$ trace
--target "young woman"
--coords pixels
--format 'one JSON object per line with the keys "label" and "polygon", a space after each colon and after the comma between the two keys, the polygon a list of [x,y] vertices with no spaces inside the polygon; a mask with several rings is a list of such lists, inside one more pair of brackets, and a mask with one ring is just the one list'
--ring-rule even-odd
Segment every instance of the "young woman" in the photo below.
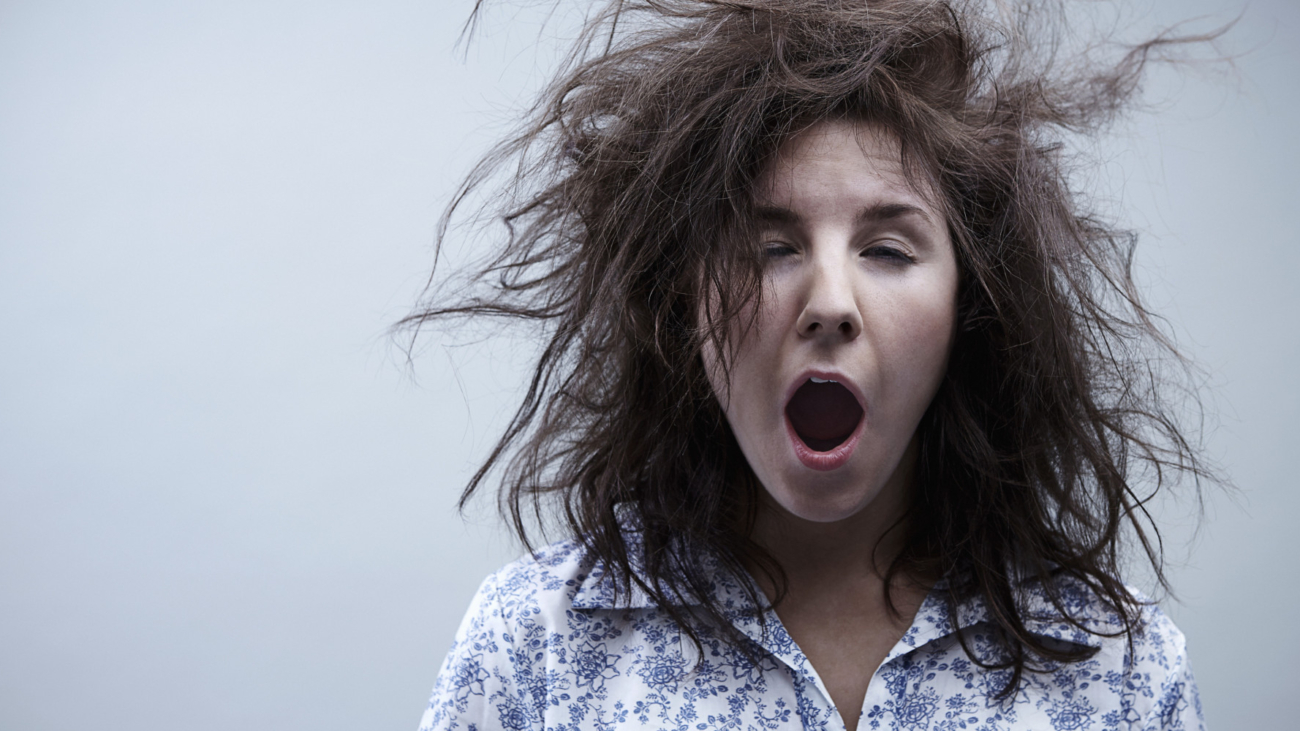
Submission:
{"label": "young woman", "polygon": [[1144,62],[1173,43],[1163,38],[1134,48],[1111,67],[1059,63],[1052,23],[997,3],[997,21],[956,0],[645,1],[613,3],[588,24],[582,43],[519,137],[501,146],[468,180],[467,195],[508,162],[514,166],[507,240],[461,300],[434,302],[409,322],[459,316],[504,316],[542,321],[548,340],[522,407],[462,499],[473,494],[493,467],[504,465],[503,500],[525,542],[530,518],[557,517],[571,538],[533,552],[485,580],[440,673],[422,729],[822,728],[963,729],[1200,729],[1201,713],[1181,634],[1157,608],[1120,581],[1121,539],[1161,569],[1142,503],[1172,472],[1201,476],[1199,461],[1162,402],[1160,360],[1178,361],[1141,306],[1128,269],[1132,240],[1086,212],[1068,185],[1059,138],[1104,124],[1134,90]]}

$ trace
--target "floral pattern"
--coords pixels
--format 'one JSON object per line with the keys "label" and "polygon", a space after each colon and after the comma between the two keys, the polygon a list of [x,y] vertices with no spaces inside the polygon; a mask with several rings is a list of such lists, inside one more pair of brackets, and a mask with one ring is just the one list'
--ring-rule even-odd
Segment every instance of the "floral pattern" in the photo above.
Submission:
{"label": "floral pattern", "polygon": [[[645,729],[762,731],[789,728],[837,730],[845,727],[820,678],[769,608],[765,634],[757,613],[733,578],[714,570],[713,592],[735,627],[759,648],[758,663],[711,633],[703,633],[703,655],[643,593],[615,596],[602,568],[577,542],[560,542],[507,566],[486,579],[473,601],[444,664],[420,726],[420,731],[509,729],[547,731],[603,731]],[[924,601],[911,626],[882,663],[869,686],[857,728],[932,731],[1023,729],[1075,731],[1204,729],[1200,703],[1180,632],[1155,605],[1147,606],[1131,650],[1125,638],[1100,635],[1117,629],[1117,619],[1079,585],[1063,584],[1065,606],[1092,631],[1087,633],[1058,619],[1044,597],[1029,591],[1024,598],[1030,632],[1094,649],[1090,659],[1025,674],[1016,690],[1003,700],[996,697],[1010,671],[985,669],[968,658],[957,635],[982,660],[996,660],[1001,654],[983,605],[975,599],[959,606],[955,625],[945,607],[946,582],[939,582]]]}

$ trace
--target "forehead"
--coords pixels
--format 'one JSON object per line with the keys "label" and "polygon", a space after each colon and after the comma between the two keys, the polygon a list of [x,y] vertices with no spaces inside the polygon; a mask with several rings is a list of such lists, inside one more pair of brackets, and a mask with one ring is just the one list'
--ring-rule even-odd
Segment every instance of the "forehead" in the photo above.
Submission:
{"label": "forehead", "polygon": [[874,205],[896,203],[914,206],[933,214],[939,219],[935,196],[908,176],[903,163],[901,144],[896,136],[882,127],[864,122],[834,120],[819,122],[788,138],[765,165],[756,181],[755,200],[761,206],[777,206],[785,208],[814,208],[843,203]]}

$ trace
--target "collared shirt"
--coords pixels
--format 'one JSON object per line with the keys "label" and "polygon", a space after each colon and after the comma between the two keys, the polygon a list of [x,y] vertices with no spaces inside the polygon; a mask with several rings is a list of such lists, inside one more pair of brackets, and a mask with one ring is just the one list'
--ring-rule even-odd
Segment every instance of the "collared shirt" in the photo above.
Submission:
{"label": "collared shirt", "polygon": [[[822,680],[770,608],[766,610],[766,632],[737,582],[715,570],[713,595],[740,633],[761,648],[757,663],[723,640],[705,634],[702,651],[640,590],[616,596],[600,565],[576,542],[560,542],[507,566],[486,579],[475,597],[442,668],[419,730],[478,730],[736,729],[741,731],[795,728],[835,730],[846,728]],[[950,730],[1039,729],[1101,731],[1111,729],[1203,729],[1202,712],[1180,632],[1155,605],[1146,605],[1131,653],[1125,637],[1104,637],[1052,619],[1044,596],[1026,596],[1026,626],[1032,633],[1095,649],[1092,657],[1044,672],[1027,672],[1013,694],[998,699],[1011,671],[982,669],[962,650],[958,632],[979,658],[997,658],[1001,651],[989,632],[992,625],[980,600],[959,604],[955,627],[945,605],[945,582],[933,587],[908,629],[870,679],[858,729]],[[1116,632],[1119,620],[1082,588],[1066,584],[1062,591],[1067,611],[1094,632]]]}

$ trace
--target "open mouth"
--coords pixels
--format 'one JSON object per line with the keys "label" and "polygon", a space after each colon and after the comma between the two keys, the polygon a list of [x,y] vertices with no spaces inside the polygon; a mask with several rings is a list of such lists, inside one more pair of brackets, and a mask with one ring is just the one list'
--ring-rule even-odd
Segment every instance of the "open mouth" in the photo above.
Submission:
{"label": "open mouth", "polygon": [[810,449],[816,452],[828,452],[842,444],[851,437],[863,417],[864,411],[855,397],[846,387],[835,381],[816,378],[811,378],[796,390],[786,407],[786,415],[797,437]]}

